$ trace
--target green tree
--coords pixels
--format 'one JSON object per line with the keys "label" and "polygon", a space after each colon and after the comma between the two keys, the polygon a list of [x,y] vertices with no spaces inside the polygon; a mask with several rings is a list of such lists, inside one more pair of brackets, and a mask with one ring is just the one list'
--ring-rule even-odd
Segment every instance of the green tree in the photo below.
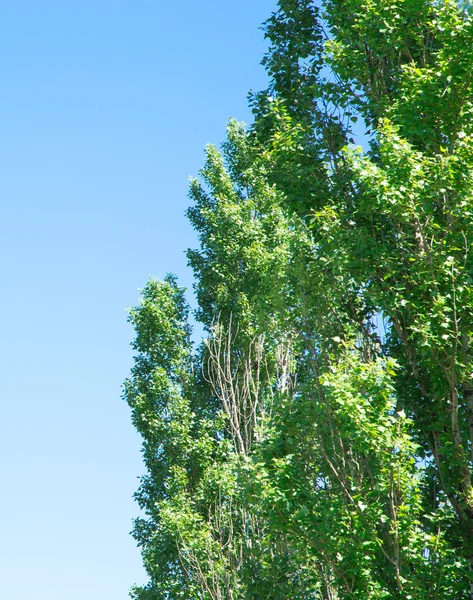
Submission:
{"label": "green tree", "polygon": [[[463,555],[473,562],[471,470],[472,466],[473,418],[471,383],[471,265],[469,261],[469,240],[471,236],[471,160],[472,92],[470,82],[472,66],[471,44],[473,21],[455,2],[325,2],[323,18],[329,32],[324,47],[325,63],[337,83],[335,87],[321,70],[311,86],[300,86],[298,92],[306,104],[310,97],[318,108],[332,105],[338,109],[339,129],[350,142],[350,122],[361,117],[372,132],[371,152],[364,154],[344,146],[331,156],[329,174],[333,193],[305,212],[327,258],[343,249],[345,277],[352,279],[368,310],[388,318],[388,335],[382,346],[385,354],[397,358],[403,370],[397,384],[398,402],[414,418],[413,432],[457,516],[457,533],[462,540]],[[287,2],[269,22],[268,34],[273,43],[272,56],[285,41],[278,36],[283,25],[290,37],[297,23],[297,11],[311,3]],[[296,124],[300,122],[292,97],[281,89],[278,93]],[[292,64],[300,65],[300,77],[305,75],[304,51],[297,56],[291,55]],[[320,35],[322,22],[314,12],[312,38]]]}
{"label": "green tree", "polygon": [[[232,121],[221,153],[209,146],[200,179],[191,182],[189,218],[200,237],[200,247],[187,253],[196,281],[197,317],[207,332],[198,349],[192,348],[185,295],[173,277],[147,283],[141,303],[129,316],[136,331],[136,362],[124,392],[141,435],[147,474],[136,497],[146,517],[136,520],[135,532],[151,580],[148,586],[132,591],[136,599],[202,598],[387,599],[473,599],[473,393],[471,344],[473,333],[472,265],[469,250],[473,221],[473,102],[471,86],[473,21],[468,6],[445,0],[325,0],[319,9],[311,0],[280,0],[277,11],[263,26],[271,46],[264,60],[270,79],[269,89],[250,98],[256,120],[248,129]],[[365,152],[353,143],[361,122],[371,142]]]}

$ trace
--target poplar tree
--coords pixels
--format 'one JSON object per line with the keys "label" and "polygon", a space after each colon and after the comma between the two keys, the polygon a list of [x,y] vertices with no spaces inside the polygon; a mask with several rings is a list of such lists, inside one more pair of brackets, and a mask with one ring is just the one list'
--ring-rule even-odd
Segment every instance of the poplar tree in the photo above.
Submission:
{"label": "poplar tree", "polygon": [[209,146],[199,179],[191,181],[189,219],[199,235],[200,248],[188,252],[198,304],[195,318],[205,326],[205,340],[194,349],[188,322],[189,308],[175,278],[149,282],[130,318],[136,331],[134,368],[124,387],[135,425],[143,437],[143,455],[148,472],[136,496],[145,516],[136,521],[134,534],[142,550],[150,584],[131,593],[135,599],[430,599],[473,599],[473,384],[472,375],[473,297],[472,292],[473,162],[473,21],[469,4],[443,0],[324,0],[320,6],[309,0],[280,0],[277,10],[263,26],[270,48],[263,60],[269,75],[269,89],[250,96],[255,121],[249,128],[232,121],[222,150]]}

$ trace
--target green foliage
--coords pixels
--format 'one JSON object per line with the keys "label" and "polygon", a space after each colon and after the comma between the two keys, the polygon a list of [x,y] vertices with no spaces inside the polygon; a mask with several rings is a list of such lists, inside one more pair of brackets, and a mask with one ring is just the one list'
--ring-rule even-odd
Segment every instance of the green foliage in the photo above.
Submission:
{"label": "green foliage", "polygon": [[[309,0],[280,0],[278,10],[263,26],[271,47],[264,61],[270,77],[270,89],[251,97],[256,122],[249,128],[232,121],[221,152],[209,146],[200,178],[191,181],[189,218],[199,236],[200,247],[187,253],[196,278],[197,318],[205,327],[205,340],[193,349],[184,292],[173,277],[149,282],[130,318],[135,330],[135,365],[124,389],[135,425],[143,437],[143,455],[147,471],[136,497],[143,512],[134,529],[150,579],[149,585],[131,592],[136,599],[417,599],[470,600],[473,562],[473,394],[471,341],[473,337],[472,264],[469,245],[473,235],[473,141],[472,120],[473,26],[469,6],[446,0],[325,0],[319,9]],[[355,147],[353,129],[358,119],[371,133],[369,152]]]}

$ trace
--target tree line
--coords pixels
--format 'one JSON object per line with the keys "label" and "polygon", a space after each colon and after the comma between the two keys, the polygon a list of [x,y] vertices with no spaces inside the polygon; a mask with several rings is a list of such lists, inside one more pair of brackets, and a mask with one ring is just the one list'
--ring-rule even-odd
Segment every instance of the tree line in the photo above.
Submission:
{"label": "tree line", "polygon": [[204,341],[196,346],[191,340],[188,303],[175,277],[149,281],[129,318],[135,329],[135,363],[123,391],[142,439],[146,471],[136,497],[144,516],[136,520],[134,530],[150,583],[131,592],[135,600],[344,599],[460,600],[473,598],[473,248],[473,21],[469,3],[448,0],[281,0],[262,28],[270,46],[263,60],[270,81],[267,90],[249,95],[255,121],[248,127],[231,120],[221,150],[209,145],[200,177],[191,182],[188,217],[199,236],[200,247],[188,252],[198,304],[194,317],[205,327]]}

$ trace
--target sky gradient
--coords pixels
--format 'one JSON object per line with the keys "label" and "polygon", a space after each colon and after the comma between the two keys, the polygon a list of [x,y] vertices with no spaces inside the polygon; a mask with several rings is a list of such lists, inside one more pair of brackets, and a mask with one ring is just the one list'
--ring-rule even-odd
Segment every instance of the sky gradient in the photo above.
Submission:
{"label": "sky gradient", "polygon": [[188,178],[201,168],[205,143],[222,143],[228,117],[250,120],[246,97],[248,90],[265,88],[266,77],[259,63],[266,47],[259,25],[275,8],[275,0],[224,2],[214,0],[165,3],[160,0],[58,2],[9,0],[0,5],[0,55],[2,82],[0,101],[0,156],[2,172],[0,256],[2,272],[0,355],[1,375],[0,459],[3,484],[0,499],[0,597],[11,600],[126,600],[130,585],[146,581],[140,558],[129,532],[139,508],[131,501],[141,473],[140,441],[131,424],[128,408],[120,398],[121,384],[131,368],[131,328],[126,322],[126,308],[138,302],[138,292],[151,274],[159,278],[174,271],[183,285],[193,285],[183,251],[197,241],[185,218]]}

